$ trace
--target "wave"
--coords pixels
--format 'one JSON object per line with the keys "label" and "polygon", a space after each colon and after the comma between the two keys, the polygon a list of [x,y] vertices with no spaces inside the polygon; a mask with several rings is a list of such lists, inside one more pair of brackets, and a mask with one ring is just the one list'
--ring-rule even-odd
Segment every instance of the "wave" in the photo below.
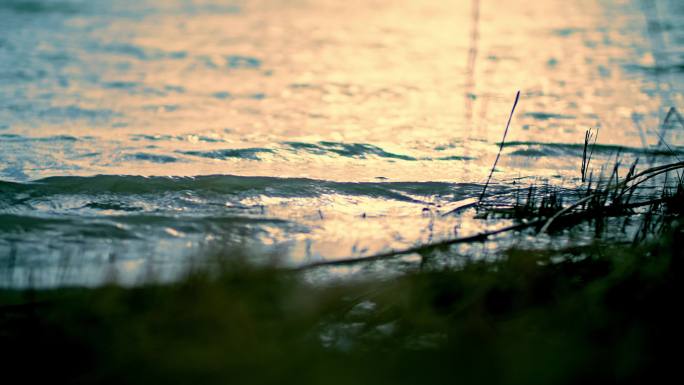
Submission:
{"label": "wave", "polygon": [[63,1],[54,1],[24,0],[4,0],[0,2],[0,9],[10,10],[16,13],[37,14],[44,13],[76,14],[79,9],[76,4]]}
{"label": "wave", "polygon": [[[336,182],[303,178],[251,177],[224,175],[189,177],[151,177],[116,175],[98,175],[89,177],[59,176],[24,182],[0,181],[0,270],[6,266],[10,269],[50,271],[63,263],[77,267],[88,266],[106,269],[113,260],[132,260],[161,266],[168,262],[179,266],[214,249],[244,247],[281,252],[297,261],[324,256],[334,258],[364,250],[369,253],[392,247],[404,247],[428,234],[423,229],[437,225],[438,235],[450,231],[456,218],[436,216],[432,220],[425,211],[426,207],[444,210],[465,199],[477,197],[482,190],[481,184],[430,182]],[[0,285],[22,285],[17,280],[0,281]],[[79,285],[94,275],[72,278]],[[63,286],[72,281],[46,280]],[[367,235],[375,241],[365,246]]]}
{"label": "wave", "polygon": [[[504,148],[514,148],[510,155],[541,157],[548,156],[581,156],[585,144],[577,143],[549,143],[530,141],[512,141],[504,143]],[[593,147],[593,154],[599,154],[610,155],[619,153],[624,154],[656,156],[673,156],[684,155],[684,147],[679,146],[666,148],[662,147],[641,148],[635,147],[617,145],[601,144],[596,143]]]}
{"label": "wave", "polygon": [[301,178],[257,177],[226,175],[214,175],[191,177],[154,177],[115,175],[97,175],[88,177],[72,176],[50,177],[23,183],[19,182],[0,181],[0,202],[8,203],[20,196],[33,198],[57,195],[122,195],[159,194],[182,192],[191,192],[230,195],[253,195],[277,197],[309,197],[330,194],[338,194],[400,200],[411,202],[417,199],[408,197],[414,195],[426,197],[437,196],[469,195],[482,188],[479,183],[414,182],[338,182]]}
{"label": "wave", "polygon": [[231,158],[238,158],[243,159],[258,160],[260,159],[259,155],[262,154],[273,153],[273,150],[266,148],[246,148],[244,149],[227,149],[208,151],[178,151],[182,154],[206,158],[224,160]]}

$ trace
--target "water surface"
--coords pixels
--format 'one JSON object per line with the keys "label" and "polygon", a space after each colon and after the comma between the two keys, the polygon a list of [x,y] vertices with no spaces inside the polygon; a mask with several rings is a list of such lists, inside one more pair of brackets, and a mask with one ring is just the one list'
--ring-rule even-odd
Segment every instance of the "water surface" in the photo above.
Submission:
{"label": "water surface", "polygon": [[594,163],[597,169],[621,154],[624,159],[663,157],[657,131],[675,153],[684,153],[684,139],[675,119],[660,128],[669,107],[684,109],[684,4],[675,0],[573,1],[388,1],[344,2],[321,0],[284,1],[154,0],[5,0],[0,3],[0,257],[2,286],[96,284],[113,274],[124,282],[135,282],[152,270],[172,277],[199,254],[236,245],[264,251],[276,250],[285,263],[294,265],[379,252],[470,233],[506,223],[440,214],[478,196],[491,166],[517,89],[522,95],[490,194],[502,197],[526,183],[576,183],[585,129],[600,128]]}

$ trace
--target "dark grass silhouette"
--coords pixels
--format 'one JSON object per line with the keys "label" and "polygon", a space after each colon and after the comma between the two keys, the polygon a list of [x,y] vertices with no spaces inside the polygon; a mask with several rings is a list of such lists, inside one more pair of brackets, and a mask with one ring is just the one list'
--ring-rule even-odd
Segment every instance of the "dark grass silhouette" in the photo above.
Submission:
{"label": "dark grass silhouette", "polygon": [[515,99],[510,113],[507,122],[500,145],[499,150],[496,157],[482,192],[479,199],[480,203],[485,199],[487,189],[494,173],[505,143],[506,138],[510,127],[511,121],[518,103],[520,95],[520,91],[517,91]]}
{"label": "dark grass silhouette", "polygon": [[173,285],[149,284],[133,288],[109,286],[94,289],[72,288],[24,292],[0,290],[0,359],[5,379],[20,378],[25,382],[47,381],[61,383],[138,384],[276,384],[382,384],[481,383],[492,384],[658,383],[678,372],[683,317],[676,310],[682,288],[682,224],[668,220],[669,226],[658,239],[633,246],[597,243],[558,251],[508,249],[497,262],[469,262],[460,270],[422,270],[384,281],[368,280],[317,286],[305,283],[297,272],[241,264],[235,255],[224,255],[212,269],[199,269]]}
{"label": "dark grass silhouette", "polygon": [[[585,182],[587,178],[587,174],[590,169],[590,164],[591,160],[598,136],[598,130],[594,133],[590,127],[585,133],[583,152],[582,158],[581,171],[581,181]],[[593,138],[594,141],[589,151],[589,145]]]}

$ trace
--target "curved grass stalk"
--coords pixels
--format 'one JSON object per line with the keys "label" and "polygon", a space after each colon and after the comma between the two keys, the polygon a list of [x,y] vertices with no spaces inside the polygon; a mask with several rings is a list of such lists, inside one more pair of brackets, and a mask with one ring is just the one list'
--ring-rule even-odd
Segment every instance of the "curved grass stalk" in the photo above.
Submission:
{"label": "curved grass stalk", "polygon": [[[626,187],[617,197],[621,197],[625,192],[634,190],[637,186],[654,177],[670,171],[684,168],[684,162],[677,162],[675,163],[653,167],[636,174],[612,186],[606,186],[606,190],[613,188],[617,188]],[[595,198],[604,193],[604,191],[599,191],[599,192],[589,195],[579,200],[573,204],[560,210],[555,214],[549,218],[539,231],[541,233],[547,232],[549,228],[555,220],[569,212],[575,208]],[[645,177],[630,185],[629,183],[642,177]]]}

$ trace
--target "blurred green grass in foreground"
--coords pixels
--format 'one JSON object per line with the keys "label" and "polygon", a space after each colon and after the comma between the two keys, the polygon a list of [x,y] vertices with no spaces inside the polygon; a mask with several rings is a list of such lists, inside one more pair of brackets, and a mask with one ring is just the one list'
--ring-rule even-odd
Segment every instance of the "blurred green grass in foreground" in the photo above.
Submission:
{"label": "blurred green grass in foreground", "polygon": [[678,311],[681,292],[682,226],[676,224],[661,238],[638,246],[597,244],[558,252],[511,250],[498,262],[471,262],[458,271],[415,272],[381,281],[349,282],[318,286],[303,282],[300,273],[253,266],[226,258],[214,269],[198,269],[176,284],[148,284],[130,289],[113,285],[92,289],[69,288],[37,291],[0,290],[0,358],[4,377],[56,382],[116,384],[197,384],[220,383],[372,384],[483,383],[521,384],[548,383],[656,383],[677,371],[682,340],[682,317]]}

